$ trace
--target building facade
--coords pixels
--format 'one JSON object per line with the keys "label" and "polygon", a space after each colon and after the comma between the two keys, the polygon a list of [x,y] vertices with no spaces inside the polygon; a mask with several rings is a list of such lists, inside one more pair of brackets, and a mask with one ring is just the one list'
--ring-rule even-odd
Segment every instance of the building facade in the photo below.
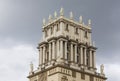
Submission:
{"label": "building facade", "polygon": [[45,19],[43,19],[43,28],[42,26],[43,35],[42,39],[38,46],[39,54],[39,65],[37,70],[33,70],[33,64],[30,65],[31,70],[28,76],[29,80],[30,81],[106,81],[107,78],[105,76],[104,71],[104,67],[102,64],[100,67],[100,73],[97,72],[96,63],[96,58],[95,60],[96,54],[96,49],[97,49],[92,41],[91,36],[91,20],[88,20],[88,24],[86,25],[84,24],[82,20],[82,16],[80,16],[79,21],[80,22],[75,21],[72,12],[70,12],[70,18],[66,18],[64,15],[64,11],[61,7],[60,14],[58,17],[56,12],[54,13],[54,17],[53,19],[51,15],[49,15],[48,22],[45,21]]}

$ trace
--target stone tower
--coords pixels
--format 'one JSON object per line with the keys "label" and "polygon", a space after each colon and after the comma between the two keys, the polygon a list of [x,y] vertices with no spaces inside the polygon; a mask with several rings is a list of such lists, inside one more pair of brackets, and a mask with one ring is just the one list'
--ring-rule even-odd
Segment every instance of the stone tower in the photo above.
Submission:
{"label": "stone tower", "polygon": [[100,70],[101,72],[99,73],[95,70],[97,70],[96,65],[96,61],[95,57],[96,57],[95,51],[96,53],[96,48],[91,39],[91,20],[88,20],[88,24],[86,25],[84,24],[82,20],[82,16],[80,16],[79,21],[80,22],[76,22],[74,19],[73,14],[74,13],[70,12],[70,18],[66,18],[64,15],[64,11],[63,8],[61,8],[59,17],[57,14],[57,12],[54,13],[54,17],[53,18],[50,14],[47,23],[44,18],[43,21],[43,28],[42,26],[43,36],[42,41],[40,42],[38,46],[39,54],[39,64],[38,69],[34,71],[33,69],[33,65],[32,63],[30,64],[31,70],[28,77],[29,79],[29,81],[104,81],[108,78],[105,77],[104,71],[104,67],[105,66],[101,65]]}

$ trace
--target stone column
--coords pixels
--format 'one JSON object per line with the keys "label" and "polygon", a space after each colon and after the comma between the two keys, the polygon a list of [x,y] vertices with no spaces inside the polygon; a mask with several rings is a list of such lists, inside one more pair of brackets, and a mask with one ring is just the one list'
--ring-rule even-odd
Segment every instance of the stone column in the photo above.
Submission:
{"label": "stone column", "polygon": [[59,40],[57,40],[57,60],[60,56],[59,49]]}
{"label": "stone column", "polygon": [[55,41],[53,41],[52,44],[52,60],[55,60]]}
{"label": "stone column", "polygon": [[63,59],[63,42],[64,41],[60,40],[60,54],[61,52],[60,56],[61,54],[61,59]]}
{"label": "stone column", "polygon": [[71,62],[73,62],[73,44],[71,42]]}
{"label": "stone column", "polygon": [[77,44],[75,44],[75,63],[77,63]]}
{"label": "stone column", "polygon": [[67,41],[65,41],[65,59],[67,59]]}
{"label": "stone column", "polygon": [[45,62],[45,46],[43,46],[43,65]]}
{"label": "stone column", "polygon": [[80,63],[82,66],[83,62],[83,49],[84,48],[80,47]]}
{"label": "stone column", "polygon": [[86,67],[86,47],[84,50],[84,64]]}
{"label": "stone column", "polygon": [[39,51],[39,65],[43,64],[42,63],[42,48],[40,46]]}
{"label": "stone column", "polygon": [[49,42],[49,61],[51,61],[51,42]]}
{"label": "stone column", "polygon": [[39,66],[41,66],[41,51],[39,47]]}
{"label": "stone column", "polygon": [[93,64],[94,62],[93,67],[96,68],[96,55],[94,50],[93,55]]}
{"label": "stone column", "polygon": [[90,61],[90,67],[92,67],[92,56],[93,58],[92,54],[92,50],[90,50],[90,58],[89,56],[90,60],[89,63]]}

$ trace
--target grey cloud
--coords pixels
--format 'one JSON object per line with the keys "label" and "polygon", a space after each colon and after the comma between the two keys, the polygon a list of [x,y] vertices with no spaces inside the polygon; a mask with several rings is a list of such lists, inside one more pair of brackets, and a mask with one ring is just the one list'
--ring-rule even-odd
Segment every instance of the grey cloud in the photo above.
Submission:
{"label": "grey cloud", "polygon": [[[119,44],[120,39],[119,34],[120,27],[119,29],[120,13],[120,4],[119,6],[120,1],[118,0],[73,0],[47,0],[4,0],[0,0],[0,42],[2,42],[2,44],[0,44],[0,48],[4,47],[8,47],[20,44],[30,44],[36,47],[42,35],[41,26],[42,28],[42,19],[44,18],[48,19],[48,15],[51,14],[53,15],[54,11],[57,11],[59,14],[59,10],[62,6],[64,8],[65,14],[68,18],[69,16],[69,12],[72,11],[76,20],[78,20],[80,15],[84,16],[83,17],[84,22],[87,23],[87,20],[90,18],[92,21],[92,32],[93,40],[97,41],[96,42],[96,46],[98,47],[97,54],[97,59],[98,63],[103,63],[101,62],[110,63],[114,63],[120,59],[116,57],[116,56],[120,57],[119,53],[120,53],[119,49],[120,43]],[[13,40],[14,40],[13,42],[6,42],[5,40],[9,38]],[[14,43],[15,40],[17,42],[15,45]],[[112,81],[112,79],[110,80],[109,78],[109,81]]]}

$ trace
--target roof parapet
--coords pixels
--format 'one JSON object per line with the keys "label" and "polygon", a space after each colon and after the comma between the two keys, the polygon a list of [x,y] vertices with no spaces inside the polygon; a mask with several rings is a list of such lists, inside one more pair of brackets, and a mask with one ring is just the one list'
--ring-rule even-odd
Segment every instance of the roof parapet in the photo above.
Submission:
{"label": "roof parapet", "polygon": [[[44,27],[43,28],[51,23],[60,19],[61,18],[66,19],[74,23],[76,23],[80,25],[85,27],[89,27],[90,29],[91,25],[91,20],[89,18],[88,23],[86,26],[83,21],[83,17],[81,15],[79,18],[79,22],[75,21],[74,19],[73,12],[70,12],[69,17],[69,18],[64,17],[64,10],[65,9],[61,8],[59,13],[61,14],[59,16],[55,10],[53,18],[51,14],[50,16],[49,14],[48,21],[47,23],[45,19],[43,19],[43,25]],[[74,21],[73,22],[73,20],[74,20]]]}

